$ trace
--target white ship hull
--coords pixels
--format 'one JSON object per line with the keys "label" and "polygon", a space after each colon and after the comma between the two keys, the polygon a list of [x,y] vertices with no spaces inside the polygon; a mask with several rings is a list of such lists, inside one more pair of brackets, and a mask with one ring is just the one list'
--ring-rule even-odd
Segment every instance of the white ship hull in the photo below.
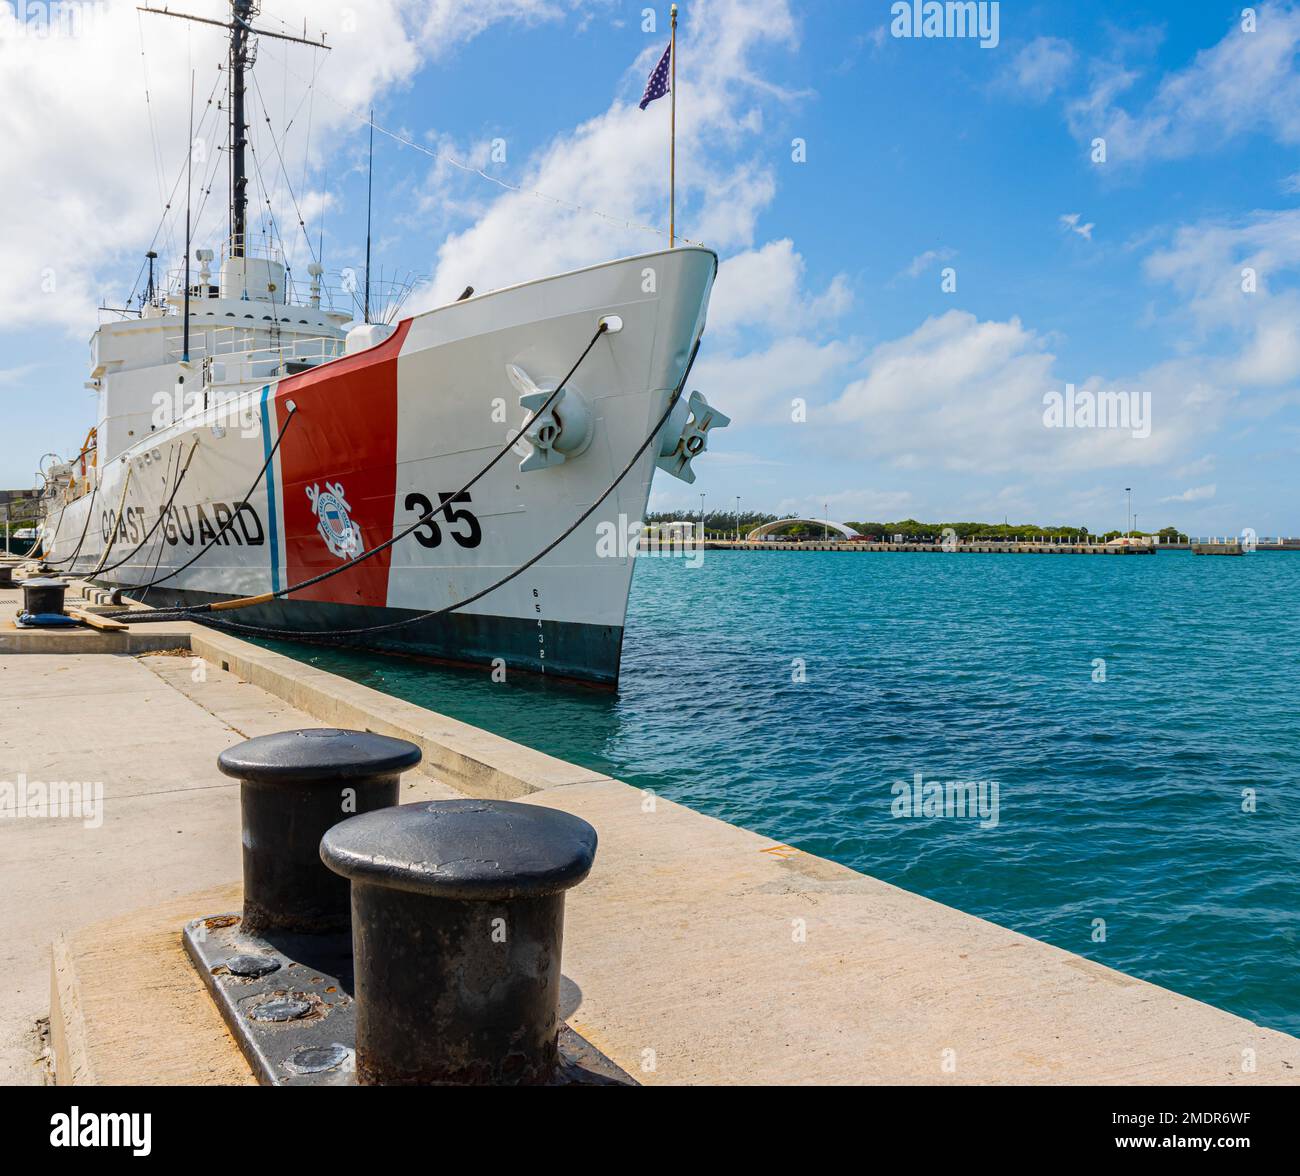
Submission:
{"label": "white ship hull", "polygon": [[[608,488],[651,432],[685,377],[703,326],[717,258],[708,250],[684,248],[628,259],[493,292],[404,320],[389,338],[368,350],[248,389],[152,432],[98,469],[98,489],[48,513],[44,536],[47,558],[55,570],[126,590],[159,579],[189,561],[233,514],[236,522],[190,567],[143,595],[149,605],[209,603],[277,591],[339,566],[404,529],[479,473],[526,421],[511,364],[549,391],[570,370],[605,316],[618,316],[623,329],[600,337],[567,386],[590,410],[589,441],[560,464],[520,472],[523,442],[435,520],[387,550],[303,592],[220,616],[241,624],[310,635],[400,621],[460,601],[522,566],[558,537]],[[346,643],[470,663],[484,663],[611,684],[616,683],[633,559],[626,543],[609,544],[610,529],[642,519],[661,446],[658,438],[590,518],[536,565],[473,604],[441,617],[370,635],[347,637]],[[168,502],[187,459],[188,471],[162,525],[135,551]],[[260,485],[248,494],[283,428],[283,438]]]}

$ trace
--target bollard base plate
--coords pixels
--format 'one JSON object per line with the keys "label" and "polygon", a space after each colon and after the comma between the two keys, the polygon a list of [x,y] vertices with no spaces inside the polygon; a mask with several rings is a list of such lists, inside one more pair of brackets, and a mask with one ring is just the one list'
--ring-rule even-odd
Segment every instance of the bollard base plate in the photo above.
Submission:
{"label": "bollard base plate", "polygon": [[[355,1086],[355,1011],[350,933],[308,935],[273,932],[268,938],[243,934],[240,915],[232,913],[193,919],[183,927],[184,946],[240,1049],[262,1086]],[[640,1084],[563,1022],[559,1034],[560,1063],[550,1085],[636,1086]]]}

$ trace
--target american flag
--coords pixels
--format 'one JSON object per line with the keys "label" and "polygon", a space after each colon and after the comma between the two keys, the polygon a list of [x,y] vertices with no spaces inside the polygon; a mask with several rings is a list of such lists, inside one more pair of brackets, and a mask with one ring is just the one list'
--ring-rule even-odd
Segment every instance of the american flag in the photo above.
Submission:
{"label": "american flag", "polygon": [[670,90],[668,81],[672,46],[670,42],[655,68],[649,76],[644,94],[639,104],[640,109],[644,110],[650,102],[664,96]]}

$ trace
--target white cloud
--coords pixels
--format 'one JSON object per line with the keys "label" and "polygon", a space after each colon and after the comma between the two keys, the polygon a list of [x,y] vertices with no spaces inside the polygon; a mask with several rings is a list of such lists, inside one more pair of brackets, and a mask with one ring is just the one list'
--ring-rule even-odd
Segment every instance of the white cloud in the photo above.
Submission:
{"label": "white cloud", "polygon": [[704,390],[709,399],[735,420],[747,424],[792,424],[793,398],[798,397],[808,401],[837,374],[843,372],[859,359],[859,349],[850,342],[834,341],[819,343],[800,336],[791,335],[778,338],[758,350],[736,354],[714,348],[704,351],[692,375],[692,382]]}
{"label": "white cloud", "polygon": [[1207,454],[1174,470],[1173,476],[1178,479],[1190,479],[1209,473],[1215,468],[1216,460],[1214,456]]}
{"label": "white cloud", "polygon": [[1080,224],[1081,218],[1079,212],[1060,215],[1059,222],[1063,228],[1073,232],[1083,238],[1092,241],[1092,231],[1095,226],[1092,222]]}
{"label": "white cloud", "polygon": [[532,24],[563,19],[567,11],[583,5],[579,3],[562,3],[555,0],[473,0],[469,4],[462,0],[425,0],[421,7],[426,11],[419,29],[419,40],[431,57],[435,58],[476,37],[494,25],[507,21]]}
{"label": "white cloud", "polygon": [[1160,498],[1160,503],[1188,503],[1209,500],[1216,496],[1217,488],[1216,484],[1208,484],[1187,489],[1179,494]]}
{"label": "white cloud", "polygon": [[1073,470],[1162,463],[1182,450],[1191,438],[1214,426],[1232,397],[1205,379],[1197,363],[1184,361],[1156,366],[1126,384],[1094,376],[1078,382],[1079,392],[1095,395],[1117,391],[1146,399],[1152,416],[1150,436],[1135,436],[1130,428],[1048,428],[1044,422],[1044,394],[1062,389],[1066,380],[1054,372],[1055,360],[1042,337],[1019,321],[980,321],[968,312],[954,310],[928,319],[909,335],[876,347],[865,362],[866,375],[850,384],[811,419],[829,421],[826,443],[887,460],[902,468],[940,467],[967,473],[1021,470],[1049,477]]}
{"label": "white cloud", "polygon": [[905,276],[913,279],[918,277],[935,263],[952,259],[956,256],[956,251],[948,247],[942,247],[935,249],[929,249],[915,256],[899,276]]}
{"label": "white cloud", "polygon": [[[644,232],[643,224],[667,226],[667,140],[664,113],[657,104],[642,112],[636,104],[646,74],[661,46],[648,46],[625,75],[625,95],[570,132],[557,136],[514,181],[525,190],[496,196],[471,226],[448,237],[439,250],[434,280],[411,304],[415,311],[455,296],[468,283],[482,290],[666,245],[666,239]],[[757,218],[775,196],[775,178],[761,151],[752,151],[763,122],[754,104],[756,92],[789,96],[764,82],[749,62],[755,50],[766,43],[792,47],[796,30],[786,0],[701,0],[688,14],[692,53],[678,73],[678,102],[691,116],[678,126],[677,232],[721,250],[752,247]],[[530,194],[534,191],[572,195],[572,201],[616,216],[615,222]],[[792,250],[785,260],[787,268],[802,269]],[[763,261],[774,271],[782,260],[771,255]],[[836,288],[833,297],[842,302],[845,291]],[[725,322],[727,313],[724,293],[720,312]]]}
{"label": "white cloud", "polygon": [[1108,63],[1096,68],[1090,94],[1070,105],[1067,112],[1072,131],[1084,141],[1105,137],[1109,165],[1173,159],[1216,149],[1229,138],[1253,132],[1269,133],[1285,145],[1300,143],[1300,74],[1296,73],[1295,58],[1300,46],[1300,11],[1286,4],[1257,4],[1257,28],[1247,33],[1235,19],[1223,40],[1199,53],[1186,68],[1165,75],[1147,101],[1134,104],[1132,110],[1119,106],[1119,99],[1138,79],[1136,72]]}
{"label": "white cloud", "polygon": [[1024,94],[1035,101],[1043,101],[1063,85],[1074,68],[1076,54],[1070,42],[1055,37],[1041,36],[1026,44],[1012,59],[1004,84]]}
{"label": "white cloud", "polygon": [[1233,374],[1243,384],[1255,386],[1276,386],[1294,379],[1300,371],[1300,323],[1293,317],[1300,309],[1295,298],[1286,298],[1287,314],[1267,313],[1263,315],[1233,367]]}
{"label": "white cloud", "polygon": [[0,370],[0,387],[13,387],[21,384],[40,368],[40,364],[31,363]]}
{"label": "white cloud", "polygon": [[778,514],[792,514],[817,518],[827,517],[834,521],[868,521],[883,522],[900,520],[915,508],[915,496],[908,490],[848,489],[821,495],[812,494],[784,499],[779,502],[774,512]]}
{"label": "white cloud", "polygon": [[1187,313],[1203,340],[1224,334],[1236,352],[1221,366],[1223,380],[1250,387],[1278,387],[1300,378],[1300,209],[1275,212],[1256,212],[1236,222],[1207,221],[1179,228],[1168,245],[1153,252],[1144,263],[1148,275],[1171,286],[1183,301]]}
{"label": "white cloud", "polygon": [[[0,318],[9,328],[59,323],[83,339],[91,331],[100,298],[124,300],[185,160],[191,68],[198,74],[196,105],[210,137],[224,142],[224,113],[205,103],[225,55],[222,31],[170,17],[138,13],[134,0],[104,0],[76,36],[29,36],[8,4],[0,4],[0,218]],[[362,109],[385,89],[408,82],[424,60],[446,53],[499,20],[553,20],[579,0],[435,0],[280,0],[259,22],[270,29],[325,31],[330,53],[263,38],[259,44],[260,70],[253,71],[268,109],[294,111],[318,60],[322,70],[312,112],[311,167],[307,168],[306,118],[298,118],[281,146],[299,202],[309,214],[324,198],[313,190],[317,164],[346,145],[343,133],[357,127],[349,109]],[[252,134],[275,206],[287,227],[295,222],[274,150],[264,137],[259,98],[250,83]],[[215,183],[195,244],[219,245],[224,235],[225,160],[209,150]],[[184,188],[182,183],[159,248],[163,268],[181,261]],[[227,0],[194,0],[183,7],[196,15],[228,20]],[[265,198],[251,186],[250,210]]]}
{"label": "white cloud", "polygon": [[788,237],[731,256],[720,264],[709,314],[709,330],[722,334],[741,329],[761,328],[781,333],[789,333],[839,317],[851,307],[852,297],[845,275],[837,275],[821,293],[811,295],[804,290],[805,262]]}

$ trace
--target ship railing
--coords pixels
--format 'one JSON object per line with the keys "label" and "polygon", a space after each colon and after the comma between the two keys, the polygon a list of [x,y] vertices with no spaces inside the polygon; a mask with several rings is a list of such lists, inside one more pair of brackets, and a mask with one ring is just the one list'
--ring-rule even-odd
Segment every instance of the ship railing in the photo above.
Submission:
{"label": "ship railing", "polygon": [[[268,260],[283,264],[285,263],[285,255],[281,248],[273,244],[266,234],[246,234],[231,236],[222,246],[219,260],[223,261],[230,256],[239,255],[249,258]],[[235,245],[242,245],[242,249],[235,249]]]}
{"label": "ship railing", "polygon": [[[212,332],[211,343],[205,333],[192,337],[189,360],[202,366],[204,385],[251,383],[285,374],[298,365],[314,366],[344,354],[344,339],[327,336],[289,336],[275,340],[275,331],[260,327],[222,327]],[[182,354],[183,338],[179,334],[167,338],[170,359],[179,360]]]}
{"label": "ship railing", "polygon": [[[245,257],[272,261],[285,266],[286,290],[279,293],[275,305],[290,308],[312,308],[312,297],[319,293],[320,309],[328,313],[346,313],[360,318],[364,301],[364,267],[346,267],[322,272],[315,287],[303,264],[300,273],[290,267],[282,250],[255,242],[248,247]],[[208,288],[200,282],[201,263],[192,260],[189,274],[191,299],[198,300],[216,296],[223,261],[231,254],[227,245],[222,249],[220,258],[210,263]],[[387,305],[405,292],[408,284],[395,280],[372,278],[371,291],[372,307]],[[170,266],[160,273],[159,289],[168,291],[173,298],[180,298],[184,295],[186,274],[183,264]]]}
{"label": "ship railing", "polygon": [[[322,275],[319,291],[321,299],[319,308],[312,305],[313,290],[310,281],[305,281],[290,272],[286,275],[287,292],[278,293],[274,303],[256,303],[260,307],[274,305],[281,314],[289,314],[302,309],[317,310],[327,313],[346,313],[360,317],[362,302],[360,278],[354,278],[345,270]],[[192,269],[190,276],[191,299],[195,302],[218,297],[219,270],[212,271],[207,289],[200,283],[197,269]],[[171,298],[182,300],[185,287],[185,274],[182,267],[166,271],[162,288],[171,292]],[[377,302],[377,293],[372,288],[372,302]]]}
{"label": "ship railing", "polygon": [[216,352],[204,360],[204,385],[233,385],[250,384],[288,374],[324,363],[344,355],[344,340],[324,337],[288,341],[278,346],[254,346],[243,349]]}
{"label": "ship railing", "polygon": [[[274,305],[291,311],[296,308],[319,309],[327,313],[344,313],[359,319],[363,316],[365,297],[365,273],[363,265],[322,272],[314,289],[311,278],[289,267],[283,252],[274,247],[253,243],[244,256],[274,261],[285,266],[286,291],[281,292]],[[372,276],[370,294],[372,317],[379,318],[387,307],[402,305],[418,281],[414,278],[398,279]],[[222,262],[229,254],[229,247],[224,247],[220,259],[211,263],[207,288],[200,281],[200,267],[197,261],[191,263],[189,276],[191,299],[200,300],[216,296]],[[186,273],[183,265],[168,267],[160,276],[159,288],[170,292],[170,297],[180,299],[184,294]],[[319,308],[312,307],[312,297],[318,294],[320,298]]]}

